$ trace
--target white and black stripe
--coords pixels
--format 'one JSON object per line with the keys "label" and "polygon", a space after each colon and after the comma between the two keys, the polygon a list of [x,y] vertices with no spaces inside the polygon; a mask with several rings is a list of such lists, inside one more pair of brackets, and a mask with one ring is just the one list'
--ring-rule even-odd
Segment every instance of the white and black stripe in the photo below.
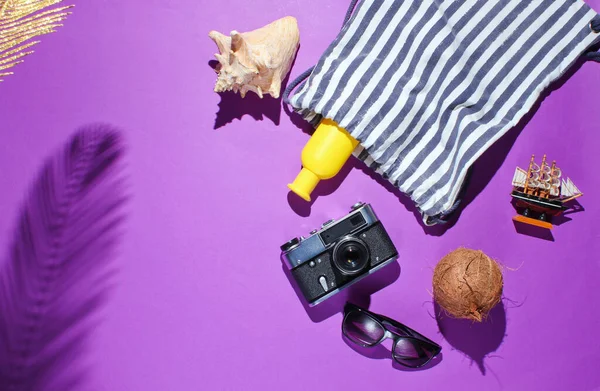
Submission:
{"label": "white and black stripe", "polygon": [[426,216],[438,216],[451,209],[456,200],[468,169],[479,156],[522,118],[549,84],[561,76],[578,57],[600,39],[600,35],[590,27],[591,22],[597,23],[600,17],[581,0],[483,0],[451,1],[362,0],[336,39],[323,55],[308,79],[290,101],[296,110],[315,125],[323,117],[332,118],[361,142],[354,154],[411,197]]}

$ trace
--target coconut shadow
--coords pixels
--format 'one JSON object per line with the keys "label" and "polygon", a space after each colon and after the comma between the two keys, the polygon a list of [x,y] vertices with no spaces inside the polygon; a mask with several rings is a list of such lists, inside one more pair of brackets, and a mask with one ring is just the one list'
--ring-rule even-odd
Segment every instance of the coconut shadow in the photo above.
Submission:
{"label": "coconut shadow", "polygon": [[506,334],[506,309],[502,301],[489,312],[487,319],[480,323],[465,319],[459,319],[450,317],[438,304],[434,302],[434,308],[436,320],[440,331],[446,341],[454,348],[463,353],[476,363],[482,374],[486,376],[486,368],[484,364],[484,359],[499,348],[503,341]]}

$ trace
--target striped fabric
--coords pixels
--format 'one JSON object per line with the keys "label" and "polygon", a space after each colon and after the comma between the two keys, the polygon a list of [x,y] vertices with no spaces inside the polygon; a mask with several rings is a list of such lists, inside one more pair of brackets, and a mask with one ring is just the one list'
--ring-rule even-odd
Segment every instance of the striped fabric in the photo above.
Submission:
{"label": "striped fabric", "polygon": [[333,119],[360,141],[354,154],[412,198],[425,217],[438,217],[452,209],[469,168],[478,157],[522,118],[549,84],[561,76],[574,61],[600,39],[600,35],[592,26],[600,25],[600,17],[581,0],[482,0],[448,1],[363,0],[341,32],[321,58],[308,79],[290,100],[294,109],[315,125],[324,117]]}

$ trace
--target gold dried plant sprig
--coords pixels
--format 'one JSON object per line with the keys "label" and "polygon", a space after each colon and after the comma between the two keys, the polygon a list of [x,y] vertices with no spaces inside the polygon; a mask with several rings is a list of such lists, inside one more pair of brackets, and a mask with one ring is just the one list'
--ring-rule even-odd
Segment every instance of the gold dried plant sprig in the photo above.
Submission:
{"label": "gold dried plant sprig", "polygon": [[51,8],[63,0],[0,0],[0,82],[6,76],[14,73],[5,71],[24,61],[23,57],[33,53],[29,48],[35,45],[41,41],[31,41],[35,37],[54,32],[56,28],[62,26],[61,22],[72,13],[65,11],[73,6],[67,6]]}

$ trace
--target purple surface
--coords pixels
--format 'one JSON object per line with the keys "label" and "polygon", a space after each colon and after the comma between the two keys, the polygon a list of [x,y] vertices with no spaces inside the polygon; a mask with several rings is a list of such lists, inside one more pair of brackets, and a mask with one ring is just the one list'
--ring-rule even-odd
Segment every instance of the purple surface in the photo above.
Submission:
{"label": "purple surface", "polygon": [[[285,185],[299,172],[300,151],[308,137],[275,101],[222,96],[211,92],[216,77],[208,64],[217,48],[207,36],[208,31],[250,30],[286,15],[298,17],[302,44],[291,77],[313,64],[336,35],[348,1],[167,1],[110,1],[78,2],[73,14],[57,34],[45,37],[33,54],[0,87],[2,130],[0,165],[0,249],[7,249],[23,196],[43,161],[81,124],[101,120],[126,129],[132,199],[119,261],[120,270],[112,297],[103,312],[103,322],[95,329],[88,356],[91,390],[242,390],[369,389],[397,387],[407,390],[456,389],[465,390],[595,390],[600,388],[598,365],[600,239],[600,176],[596,174],[600,124],[597,95],[600,84],[600,65],[589,62],[543,101],[529,122],[512,131],[478,162],[467,205],[456,224],[444,233],[422,228],[408,200],[366,174],[356,161],[344,169],[342,178],[320,185],[316,201],[309,206],[289,196]],[[351,349],[340,336],[341,315],[334,312],[341,299],[307,314],[282,270],[278,246],[290,237],[307,232],[325,220],[340,217],[358,199],[371,202],[400,251],[399,268],[392,266],[359,287],[356,299],[370,304],[370,310],[395,318],[443,344],[443,357],[427,370],[407,372],[393,365],[386,351]],[[488,324],[476,326],[454,320],[439,319],[445,338],[440,334],[430,294],[432,271],[438,259],[460,245],[481,249],[506,265],[504,308],[496,307]],[[585,210],[555,229],[553,241],[517,233],[511,220],[510,183],[515,165],[525,166],[531,154],[549,154],[586,194],[580,201]],[[598,10],[600,0],[589,1]],[[365,295],[393,282],[369,297]]]}

